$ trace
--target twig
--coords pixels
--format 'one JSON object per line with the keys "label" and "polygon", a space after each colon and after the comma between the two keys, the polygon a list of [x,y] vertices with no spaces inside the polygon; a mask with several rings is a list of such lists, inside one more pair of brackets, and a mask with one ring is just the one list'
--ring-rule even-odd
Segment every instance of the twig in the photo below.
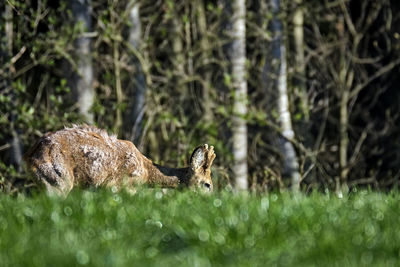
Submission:
{"label": "twig", "polygon": [[12,146],[8,143],[5,144],[1,146],[0,147],[0,151],[5,150],[11,147]]}
{"label": "twig", "polygon": [[368,79],[363,83],[357,85],[351,93],[350,91],[350,98],[352,98],[358,95],[360,92],[362,90],[368,85],[376,79],[388,72],[398,65],[400,64],[400,58],[398,58],[387,65],[381,68],[374,74]]}
{"label": "twig", "polygon": [[367,178],[362,178],[357,180],[351,181],[348,183],[349,187],[351,187],[357,185],[366,184],[370,184],[376,182],[376,178],[374,177],[365,177]]}
{"label": "twig", "polygon": [[354,149],[354,151],[349,161],[349,166],[354,164],[359,153],[360,153],[361,147],[366,138],[368,134],[369,128],[371,127],[367,127],[362,133]]}
{"label": "twig", "polygon": [[15,56],[11,58],[10,62],[12,63],[10,64],[15,64],[18,59],[23,55],[26,50],[26,46],[23,46],[20,50]]}
{"label": "twig", "polygon": [[311,171],[312,170],[313,170],[316,165],[315,163],[312,163],[309,167],[304,173],[301,178],[301,181],[300,182],[304,180]]}

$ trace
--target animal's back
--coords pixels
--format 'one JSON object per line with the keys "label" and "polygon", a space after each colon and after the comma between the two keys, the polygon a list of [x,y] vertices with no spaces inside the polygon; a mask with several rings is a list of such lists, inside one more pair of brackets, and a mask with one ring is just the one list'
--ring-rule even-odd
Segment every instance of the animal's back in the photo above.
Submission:
{"label": "animal's back", "polygon": [[112,184],[117,183],[116,179],[126,175],[140,167],[139,152],[134,145],[130,142],[119,140],[114,136],[110,136],[104,131],[94,127],[83,125],[65,129],[52,133],[47,134],[40,139],[25,156],[28,169],[39,182],[45,184],[50,191],[55,190],[60,190],[63,192],[69,192],[74,185],[95,185]]}

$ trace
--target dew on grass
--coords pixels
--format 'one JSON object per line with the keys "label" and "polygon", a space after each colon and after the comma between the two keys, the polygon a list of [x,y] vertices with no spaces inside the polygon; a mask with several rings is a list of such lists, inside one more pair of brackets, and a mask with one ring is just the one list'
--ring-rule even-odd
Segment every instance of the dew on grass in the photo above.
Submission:
{"label": "dew on grass", "polygon": [[198,236],[199,240],[205,242],[209,240],[209,235],[208,231],[204,230],[200,230],[198,234]]}
{"label": "dew on grass", "polygon": [[373,237],[375,235],[376,231],[376,230],[373,224],[370,223],[366,225],[364,229],[366,235],[370,237]]}
{"label": "dew on grass", "polygon": [[83,250],[79,250],[76,254],[76,259],[79,264],[84,265],[88,264],[90,260],[90,258],[88,254],[88,253]]}
{"label": "dew on grass", "polygon": [[117,193],[118,191],[118,187],[116,186],[112,186],[111,189],[112,193]]}
{"label": "dew on grass", "polygon": [[246,236],[244,240],[245,246],[248,248],[250,248],[254,246],[255,242],[254,237],[250,235],[251,236]]}
{"label": "dew on grass", "polygon": [[222,234],[218,232],[219,233],[217,233],[213,236],[213,240],[218,244],[221,245],[225,244],[226,241],[224,235],[222,235]]}
{"label": "dew on grass", "polygon": [[114,194],[113,196],[113,200],[117,203],[122,203],[122,197],[118,194]]}
{"label": "dew on grass", "polygon": [[375,217],[378,221],[382,221],[384,219],[384,215],[383,212],[379,211],[378,211],[375,216]]}
{"label": "dew on grass", "polygon": [[236,216],[232,215],[231,216],[227,218],[227,225],[231,226],[229,227],[234,227],[236,226],[238,222],[238,218]]}
{"label": "dew on grass", "polygon": [[163,225],[160,221],[156,221],[154,225],[160,229],[164,226]]}
{"label": "dew on grass", "polygon": [[357,209],[358,210],[364,207],[364,203],[365,204],[363,199],[359,198],[358,199],[354,201],[353,205],[354,209]]}
{"label": "dew on grass", "polygon": [[33,212],[31,208],[27,207],[24,209],[24,215],[28,217],[32,217],[31,218],[33,217]]}
{"label": "dew on grass", "polygon": [[213,205],[216,207],[220,207],[222,205],[222,201],[221,200],[217,198],[217,200],[216,198],[213,202]]}
{"label": "dew on grass", "polygon": [[178,237],[182,238],[186,238],[187,234],[185,230],[179,225],[177,225],[175,229],[175,233]]}
{"label": "dew on grass", "polygon": [[138,257],[138,251],[134,248],[127,248],[126,251],[126,256],[129,260],[129,258],[134,258]]}
{"label": "dew on grass", "polygon": [[163,198],[163,193],[161,191],[157,191],[155,194],[155,198],[159,200]]}
{"label": "dew on grass", "polygon": [[158,253],[159,252],[157,248],[153,247],[149,247],[147,250],[146,248],[145,255],[147,258],[151,258],[155,257]]}
{"label": "dew on grass", "polygon": [[161,221],[151,219],[147,219],[149,220],[146,220],[145,225],[148,226],[154,226],[160,229],[164,226],[163,225]]}
{"label": "dew on grass", "polygon": [[361,263],[364,265],[368,265],[372,263],[373,259],[373,255],[371,251],[366,251],[362,253],[361,258]]}
{"label": "dew on grass", "polygon": [[215,225],[220,226],[224,225],[224,221],[223,218],[218,216],[218,218],[217,216],[214,220]]}
{"label": "dew on grass", "polygon": [[58,212],[57,211],[53,211],[51,214],[51,216],[50,216],[52,221],[55,223],[58,223],[60,221],[60,217]]}
{"label": "dew on grass", "polygon": [[124,208],[120,208],[118,211],[117,216],[117,221],[120,223],[124,223],[126,219],[126,212]]}
{"label": "dew on grass", "polygon": [[102,238],[107,241],[111,240],[115,240],[117,236],[116,230],[112,229],[106,229],[106,230],[102,232]]}
{"label": "dew on grass", "polygon": [[91,227],[89,228],[85,231],[85,236],[90,239],[95,237],[96,235],[96,231],[92,228]]}
{"label": "dew on grass", "polygon": [[261,210],[264,211],[268,211],[269,207],[269,201],[268,197],[263,197],[261,200]]}
{"label": "dew on grass", "polygon": [[73,211],[71,207],[70,206],[66,206],[64,209],[64,214],[67,216],[71,216],[73,213]]}
{"label": "dew on grass", "polygon": [[168,233],[166,233],[162,235],[162,241],[167,242],[171,241],[171,235]]}
{"label": "dew on grass", "polygon": [[71,230],[68,231],[64,233],[64,238],[66,242],[69,246],[73,246],[76,245],[77,241],[77,237],[76,233]]}
{"label": "dew on grass", "polygon": [[247,222],[249,219],[249,215],[247,210],[243,209],[240,211],[240,219],[243,221]]}

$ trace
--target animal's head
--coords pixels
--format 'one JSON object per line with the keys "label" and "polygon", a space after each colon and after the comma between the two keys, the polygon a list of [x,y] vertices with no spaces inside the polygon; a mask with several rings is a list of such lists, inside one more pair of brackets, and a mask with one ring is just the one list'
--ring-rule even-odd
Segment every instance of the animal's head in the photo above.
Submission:
{"label": "animal's head", "polygon": [[210,145],[210,147],[206,144],[196,148],[193,152],[190,159],[190,169],[189,186],[193,188],[197,188],[204,191],[209,192],[213,190],[213,185],[211,177],[211,166],[216,156],[214,152],[214,147]]}

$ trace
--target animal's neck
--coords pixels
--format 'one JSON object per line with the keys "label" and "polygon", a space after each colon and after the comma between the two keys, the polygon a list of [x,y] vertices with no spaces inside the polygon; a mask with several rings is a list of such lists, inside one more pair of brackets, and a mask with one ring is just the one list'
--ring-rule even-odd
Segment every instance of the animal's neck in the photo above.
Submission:
{"label": "animal's neck", "polygon": [[189,168],[171,168],[155,164],[149,161],[147,165],[148,177],[148,182],[153,186],[157,186],[171,188],[176,188],[182,185],[188,185],[188,176]]}

